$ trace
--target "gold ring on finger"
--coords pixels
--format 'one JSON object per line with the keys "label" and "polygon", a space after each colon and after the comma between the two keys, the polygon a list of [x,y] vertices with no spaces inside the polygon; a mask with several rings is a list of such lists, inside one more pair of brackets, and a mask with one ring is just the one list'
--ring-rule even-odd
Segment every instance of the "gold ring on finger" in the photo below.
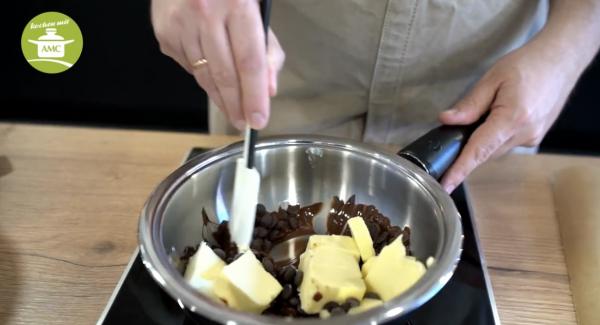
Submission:
{"label": "gold ring on finger", "polygon": [[200,68],[209,63],[208,62],[206,59],[202,58],[192,63],[192,67],[195,68]]}

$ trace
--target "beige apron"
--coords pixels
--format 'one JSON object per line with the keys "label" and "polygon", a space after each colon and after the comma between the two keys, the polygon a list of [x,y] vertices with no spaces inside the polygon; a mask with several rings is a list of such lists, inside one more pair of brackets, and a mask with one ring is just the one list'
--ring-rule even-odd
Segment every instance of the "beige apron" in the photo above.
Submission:
{"label": "beige apron", "polygon": [[[461,98],[493,63],[506,53],[521,46],[535,34],[545,23],[548,11],[548,1],[480,0],[274,0],[271,14],[272,28],[278,37],[287,56],[285,65],[280,75],[278,96],[273,98],[271,118],[267,128],[259,134],[328,134],[371,142],[403,146],[436,125],[438,114]],[[218,109],[211,103],[210,114],[210,132],[215,133],[237,134]]]}

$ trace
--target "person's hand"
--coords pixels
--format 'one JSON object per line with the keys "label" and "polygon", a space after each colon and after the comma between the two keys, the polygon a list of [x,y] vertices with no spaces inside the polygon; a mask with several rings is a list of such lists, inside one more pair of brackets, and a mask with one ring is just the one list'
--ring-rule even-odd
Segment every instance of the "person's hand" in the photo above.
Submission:
{"label": "person's hand", "polygon": [[448,193],[452,192],[475,168],[491,158],[499,156],[516,146],[538,146],[545,135],[558,116],[577,79],[576,73],[572,73],[567,60],[557,58],[535,44],[529,44],[524,47],[509,54],[499,60],[480,80],[467,95],[451,109],[440,114],[440,119],[443,124],[454,125],[466,125],[476,121],[489,110],[489,114],[484,123],[475,130],[457,159],[442,178],[442,185]]}
{"label": "person's hand", "polygon": [[224,113],[235,127],[242,130],[247,122],[252,128],[259,129],[266,127],[270,112],[269,96],[274,96],[277,90],[277,75],[283,64],[285,56],[274,34],[269,30],[268,55],[265,46],[264,32],[257,0],[152,0],[152,20],[154,31],[162,52],[172,58],[194,77],[207,94]]}

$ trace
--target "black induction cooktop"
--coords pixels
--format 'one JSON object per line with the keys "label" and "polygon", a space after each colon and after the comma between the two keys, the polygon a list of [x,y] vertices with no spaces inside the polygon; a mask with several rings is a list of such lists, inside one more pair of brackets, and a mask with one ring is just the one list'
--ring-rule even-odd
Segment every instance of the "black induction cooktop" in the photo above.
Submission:
{"label": "black induction cooktop", "polygon": [[[405,316],[394,320],[386,324],[411,325],[468,325],[472,324],[483,325],[491,325],[500,324],[498,317],[485,262],[481,254],[477,232],[468,198],[468,192],[462,185],[453,192],[452,197],[462,217],[464,238],[461,258],[453,276],[440,292],[424,305]],[[217,324],[209,320],[196,316],[192,317],[155,283],[143,264],[138,249],[132,257],[97,324],[162,324],[184,325],[201,324]],[[186,159],[206,151],[200,148],[193,148]]]}

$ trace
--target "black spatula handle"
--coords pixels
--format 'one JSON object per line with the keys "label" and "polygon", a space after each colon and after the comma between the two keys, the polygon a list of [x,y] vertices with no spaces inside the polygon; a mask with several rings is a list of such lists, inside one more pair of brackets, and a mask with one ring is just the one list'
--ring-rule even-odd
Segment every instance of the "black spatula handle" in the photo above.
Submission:
{"label": "black spatula handle", "polygon": [[[261,0],[260,3],[260,12],[264,30],[265,38],[265,44],[268,45],[268,32],[270,15],[271,5],[271,0]],[[250,129],[250,134],[248,140],[249,142],[248,147],[247,168],[251,169],[254,167],[255,163],[254,155],[255,151],[255,146],[258,135],[258,131],[254,129]]]}

